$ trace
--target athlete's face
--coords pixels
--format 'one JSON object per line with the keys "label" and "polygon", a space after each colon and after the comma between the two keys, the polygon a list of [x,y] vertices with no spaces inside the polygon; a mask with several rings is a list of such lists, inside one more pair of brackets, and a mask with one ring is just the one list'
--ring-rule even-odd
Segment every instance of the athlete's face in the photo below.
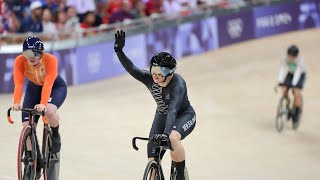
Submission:
{"label": "athlete's face", "polygon": [[37,66],[41,61],[41,54],[33,51],[31,50],[26,50],[28,51],[24,51],[23,54],[26,59],[27,59],[28,63],[32,66]]}
{"label": "athlete's face", "polygon": [[157,74],[153,73],[152,75],[154,83],[161,83],[165,81],[165,77],[160,74]]}
{"label": "athlete's face", "polygon": [[151,68],[152,78],[153,76],[153,81],[156,83],[162,83],[165,81],[165,77],[166,73],[165,75],[166,72],[164,71],[169,71],[168,69],[158,66],[152,66]]}
{"label": "athlete's face", "polygon": [[33,66],[36,66],[40,63],[41,59],[37,59],[33,57],[32,57],[28,59],[28,63]]}
{"label": "athlete's face", "polygon": [[296,56],[288,55],[288,57],[287,57],[289,61],[294,61],[296,58]]}

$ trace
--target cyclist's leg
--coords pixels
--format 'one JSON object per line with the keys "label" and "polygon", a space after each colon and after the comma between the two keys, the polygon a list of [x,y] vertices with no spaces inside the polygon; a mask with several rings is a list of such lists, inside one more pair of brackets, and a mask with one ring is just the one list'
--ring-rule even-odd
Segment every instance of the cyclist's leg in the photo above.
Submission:
{"label": "cyclist's leg", "polygon": [[[160,134],[164,132],[165,127],[166,115],[162,114],[160,114],[156,113],[154,119],[149,135],[149,138],[156,134]],[[149,161],[153,160],[156,155],[155,152],[156,151],[155,146],[153,143],[149,142],[147,146],[148,157]],[[164,153],[163,151],[163,153],[162,156]]]}
{"label": "cyclist's leg", "polygon": [[[30,81],[29,81],[27,85],[22,108],[29,108],[33,109],[35,105],[40,103],[42,87],[35,84]],[[22,112],[22,124],[23,126],[27,126],[29,123],[29,114],[25,112]],[[37,172],[39,172],[39,171],[43,166],[44,165],[40,155],[38,151],[37,154]],[[28,153],[30,157],[32,153],[31,151],[32,147],[30,138],[27,138],[27,155]],[[40,116],[36,115],[34,121],[35,122],[34,126],[36,127],[39,117]]]}
{"label": "cyclist's leg", "polygon": [[59,132],[59,121],[60,119],[58,114],[57,113],[58,108],[62,105],[66,97],[67,93],[67,86],[63,79],[59,76],[57,76],[57,77],[52,88],[51,95],[49,100],[46,106],[46,119],[48,122],[52,130],[52,144],[53,142],[52,152],[55,153],[59,152],[61,147],[61,140]]}
{"label": "cyclist's leg", "polygon": [[[41,97],[41,93],[42,87],[36,85],[30,81],[29,81],[27,85],[22,107],[25,108],[34,108],[35,105],[40,103]],[[25,112],[22,112],[22,123],[23,127],[27,126],[29,123],[29,114]],[[30,150],[31,150],[31,145],[30,138],[28,138],[27,141],[27,149]],[[35,122],[37,122],[37,120],[39,117],[40,116],[36,116]],[[35,125],[36,127],[36,124]]]}
{"label": "cyclist's leg", "polygon": [[183,113],[176,118],[176,124],[175,128],[171,131],[170,138],[171,144],[174,150],[170,152],[172,160],[173,160],[177,169],[177,177],[178,179],[182,179],[184,178],[185,160],[185,151],[183,146],[180,141],[190,134],[193,130],[195,126],[196,122],[196,116],[194,110]]}
{"label": "cyclist's leg", "polygon": [[[25,108],[29,108],[33,109],[35,105],[40,103],[41,97],[42,86],[38,86],[30,81],[29,81],[27,85],[25,94],[22,107]],[[28,124],[29,118],[29,114],[25,112],[22,112],[22,122],[23,126],[27,126]],[[39,117],[40,116],[36,116],[35,123],[36,121],[36,124]]]}
{"label": "cyclist's leg", "polygon": [[293,78],[293,74],[288,73],[283,83],[280,84],[280,85],[282,92],[282,96],[286,96],[290,87],[292,86],[291,83]]}
{"label": "cyclist's leg", "polygon": [[[154,119],[149,135],[149,138],[156,134],[160,134],[164,132],[165,127],[166,115],[162,114],[160,114],[156,113]],[[148,160],[151,161],[156,157],[156,148],[154,144],[150,142],[148,142],[147,147],[147,152]],[[156,172],[152,172],[152,178],[150,179],[154,179],[155,173]],[[164,150],[162,153],[161,151],[161,157],[159,158],[162,158],[165,152]]]}
{"label": "cyclist's leg", "polygon": [[287,94],[288,88],[286,85],[281,85],[282,96],[285,96]]}
{"label": "cyclist's leg", "polygon": [[303,88],[305,79],[305,73],[303,73],[300,78],[296,87],[293,88],[294,100],[294,110],[293,108],[294,115],[294,119],[295,121],[301,112],[302,102],[302,96],[301,92]]}

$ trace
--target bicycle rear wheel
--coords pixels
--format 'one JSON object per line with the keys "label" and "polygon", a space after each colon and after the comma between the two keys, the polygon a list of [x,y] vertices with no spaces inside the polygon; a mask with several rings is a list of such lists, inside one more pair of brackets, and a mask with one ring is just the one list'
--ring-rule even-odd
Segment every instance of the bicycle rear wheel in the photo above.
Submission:
{"label": "bicycle rear wheel", "polygon": [[[35,180],[36,176],[36,161],[37,153],[36,148],[35,137],[32,133],[32,127],[28,125],[23,128],[20,136],[18,148],[17,166],[18,172],[18,180]],[[27,139],[30,138],[31,146],[31,148],[28,152],[27,145]]]}
{"label": "bicycle rear wheel", "polygon": [[[163,176],[162,178],[160,171],[159,173],[158,163],[157,165],[156,161],[150,161],[147,165],[144,172],[143,180],[164,180]],[[152,178],[153,177],[155,178]]]}

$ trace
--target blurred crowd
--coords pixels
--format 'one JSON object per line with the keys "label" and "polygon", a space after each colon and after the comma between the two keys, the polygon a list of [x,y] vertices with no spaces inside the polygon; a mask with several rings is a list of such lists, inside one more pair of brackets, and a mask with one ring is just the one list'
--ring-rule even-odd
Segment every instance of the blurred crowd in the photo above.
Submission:
{"label": "blurred crowd", "polygon": [[194,11],[192,10],[207,6],[217,6],[222,8],[226,8],[232,4],[245,5],[246,1],[242,0],[0,0],[1,7],[0,10],[0,30],[1,34],[18,33],[30,33],[61,34],[65,33],[70,35],[73,32],[81,32],[85,29],[96,27],[107,24],[111,24],[119,22],[129,22],[135,19],[164,14],[173,16],[180,15],[188,15]]}

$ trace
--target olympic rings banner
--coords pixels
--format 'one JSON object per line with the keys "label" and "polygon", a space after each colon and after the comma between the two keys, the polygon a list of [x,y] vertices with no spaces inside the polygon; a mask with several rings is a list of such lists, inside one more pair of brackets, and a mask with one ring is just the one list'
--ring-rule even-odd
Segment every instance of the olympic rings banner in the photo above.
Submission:
{"label": "olympic rings banner", "polygon": [[[297,2],[286,2],[270,6],[264,6],[215,17],[211,17],[197,21],[184,23],[176,27],[166,28],[143,34],[129,36],[126,41],[125,51],[128,57],[133,61],[135,65],[141,68],[147,68],[151,58],[156,52],[167,51],[171,53],[178,59],[190,55],[197,54],[213,50],[228,45],[245,41],[247,40],[269,36],[281,33],[315,27],[320,28],[320,0],[306,0]],[[64,78],[68,85],[75,85],[113,77],[125,73],[124,69],[120,63],[113,49],[113,41],[92,45],[79,47],[72,49],[59,50],[52,52],[59,59],[59,74]],[[14,59],[19,54],[0,54],[0,93],[11,93],[13,90],[13,69]]]}

